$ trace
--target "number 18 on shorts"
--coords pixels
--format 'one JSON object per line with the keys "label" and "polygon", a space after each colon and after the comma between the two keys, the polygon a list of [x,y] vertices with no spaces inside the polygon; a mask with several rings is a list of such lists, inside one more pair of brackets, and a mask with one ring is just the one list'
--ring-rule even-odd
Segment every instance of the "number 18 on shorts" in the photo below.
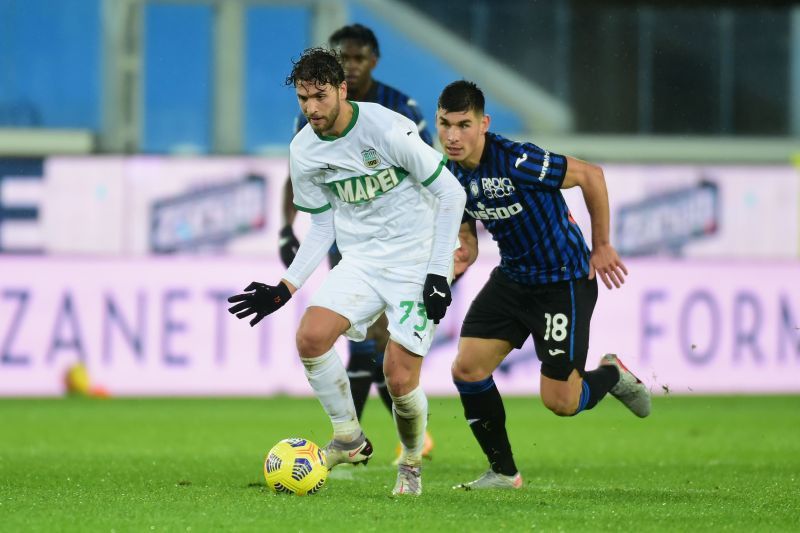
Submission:
{"label": "number 18 on shorts", "polygon": [[537,356],[542,363],[541,372],[544,376],[562,381],[568,378],[573,369],[583,371],[587,358],[590,322],[597,297],[597,282],[586,278],[538,285],[525,285],[514,282],[496,268],[490,278],[471,305],[462,327],[461,336],[508,340],[514,347],[521,348],[529,336],[533,336]]}

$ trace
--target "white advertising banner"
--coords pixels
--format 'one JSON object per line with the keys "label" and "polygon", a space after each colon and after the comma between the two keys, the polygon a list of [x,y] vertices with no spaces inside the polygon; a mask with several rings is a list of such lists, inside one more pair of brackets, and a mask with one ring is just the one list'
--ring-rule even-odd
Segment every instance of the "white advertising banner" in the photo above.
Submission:
{"label": "white advertising banner", "polygon": [[171,158],[151,156],[77,158],[56,156],[45,163],[45,191],[41,213],[44,236],[44,251],[49,253],[123,255],[169,254],[179,252],[214,254],[276,255],[278,234],[282,220],[281,210],[283,187],[288,174],[288,161],[284,158]]}
{"label": "white advertising banner", "polygon": [[[711,257],[764,258],[796,258],[800,256],[800,174],[796,167],[772,165],[748,166],[603,165],[611,212],[611,240],[623,256]],[[588,242],[591,242],[591,228],[588,214],[579,188],[563,191],[573,214]]]}
{"label": "white advertising banner", "polygon": [[[274,282],[283,271],[277,259],[196,258],[181,256],[132,260],[28,257],[7,257],[0,262],[0,396],[63,394],[63,372],[75,362],[85,362],[93,380],[114,395],[311,395],[294,347],[294,334],[304,308],[326,271],[322,266],[308,284],[283,309],[254,328],[228,314],[226,298],[253,280]],[[658,393],[800,393],[800,262],[657,261],[640,259],[628,261],[630,276],[623,289],[609,291],[602,287],[592,326],[588,367],[594,367],[604,352],[615,352]],[[471,301],[495,265],[487,257],[477,263],[454,288],[454,303],[438,330],[434,348],[424,361],[422,382],[428,394],[456,394],[449,375],[461,322]],[[507,394],[532,394],[538,392],[539,366],[530,341],[520,350],[514,350],[494,374],[500,390]],[[339,353],[346,359],[346,344],[340,343]]]}
{"label": "white advertising banner", "polygon": [[[131,255],[191,253],[276,256],[282,197],[288,166],[286,158],[170,158],[151,156],[135,156],[126,158],[102,157],[84,158],[56,157],[46,160],[40,212],[42,251],[49,253]],[[800,176],[796,168],[789,166],[604,165],[611,209],[611,239],[623,256],[773,258],[800,258]],[[563,191],[574,216],[590,243],[590,220],[579,189]],[[308,219],[302,214],[296,233],[302,237]],[[489,241],[488,235],[482,232],[481,241]]]}

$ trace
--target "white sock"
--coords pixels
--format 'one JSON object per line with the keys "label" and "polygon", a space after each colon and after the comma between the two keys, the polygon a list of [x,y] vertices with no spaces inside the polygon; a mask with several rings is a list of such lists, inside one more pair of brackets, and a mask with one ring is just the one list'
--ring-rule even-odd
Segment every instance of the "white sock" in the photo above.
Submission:
{"label": "white sock", "polygon": [[301,358],[308,380],[318,399],[332,422],[335,441],[350,442],[358,438],[361,434],[361,428],[356,413],[345,368],[333,346],[329,351],[319,357],[311,358]]}
{"label": "white sock", "polygon": [[416,464],[421,462],[428,412],[428,402],[423,390],[419,385],[417,388],[405,395],[397,397],[392,394],[393,404],[393,413],[398,433],[403,449],[403,459],[408,462]]}

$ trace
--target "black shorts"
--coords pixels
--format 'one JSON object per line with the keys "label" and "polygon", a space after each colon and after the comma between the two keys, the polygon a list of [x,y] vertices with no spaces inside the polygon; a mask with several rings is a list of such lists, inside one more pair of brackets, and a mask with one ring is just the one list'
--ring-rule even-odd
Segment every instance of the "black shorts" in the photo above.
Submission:
{"label": "black shorts", "polygon": [[565,381],[574,368],[583,375],[587,357],[591,316],[597,299],[598,291],[596,279],[581,278],[576,280],[537,285],[525,285],[517,283],[495,268],[490,277],[471,305],[461,329],[461,337],[469,337],[507,340],[517,348],[521,348],[529,335],[533,336],[536,352],[541,364],[541,373],[548,378]]}

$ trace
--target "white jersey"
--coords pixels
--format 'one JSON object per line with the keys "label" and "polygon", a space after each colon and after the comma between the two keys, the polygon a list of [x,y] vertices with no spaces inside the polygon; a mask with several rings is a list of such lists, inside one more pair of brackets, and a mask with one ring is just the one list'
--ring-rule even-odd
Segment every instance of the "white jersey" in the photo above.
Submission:
{"label": "white jersey", "polygon": [[426,262],[430,259],[433,241],[436,198],[423,188],[439,177],[446,159],[420,139],[416,125],[409,119],[378,104],[349,102],[353,109],[353,119],[339,137],[318,136],[308,124],[294,138],[290,147],[290,171],[294,194],[294,205],[300,211],[318,213],[333,208],[336,243],[343,256],[360,261],[395,265]]}

